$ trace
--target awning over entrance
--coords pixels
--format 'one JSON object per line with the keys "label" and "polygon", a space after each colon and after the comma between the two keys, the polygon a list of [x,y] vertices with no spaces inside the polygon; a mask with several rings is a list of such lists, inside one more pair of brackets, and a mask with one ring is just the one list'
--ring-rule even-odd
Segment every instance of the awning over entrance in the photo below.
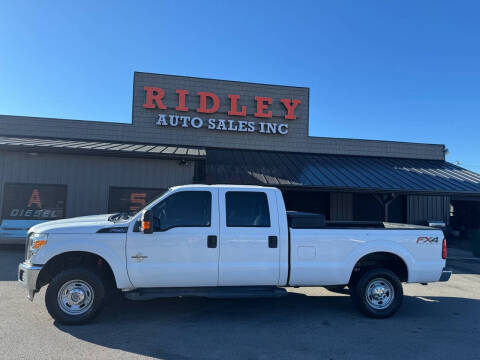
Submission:
{"label": "awning over entrance", "polygon": [[207,183],[255,184],[285,187],[297,187],[318,188],[342,191],[409,192],[439,194],[459,194],[480,195],[480,175],[444,161],[394,158],[295,153],[218,149],[207,149],[206,172]]}
{"label": "awning over entrance", "polygon": [[42,152],[71,153],[85,155],[114,156],[142,157],[161,158],[196,159],[203,159],[205,156],[205,149],[200,147],[151,144],[96,141],[73,139],[12,137],[0,136],[0,150],[15,151]]}

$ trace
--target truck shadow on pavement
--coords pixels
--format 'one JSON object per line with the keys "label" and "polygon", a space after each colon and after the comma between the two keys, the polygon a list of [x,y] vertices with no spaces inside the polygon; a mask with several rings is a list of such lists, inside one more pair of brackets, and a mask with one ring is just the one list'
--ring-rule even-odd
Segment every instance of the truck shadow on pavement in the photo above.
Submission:
{"label": "truck shadow on pavement", "polygon": [[[66,326],[54,323],[57,328],[75,337],[104,347],[121,350],[134,354],[166,359],[237,359],[345,358],[356,357],[355,348],[362,348],[373,356],[387,347],[398,349],[393,358],[409,355],[407,351],[415,351],[416,356],[433,355],[429,350],[445,354],[449,353],[449,344],[462,336],[464,341],[475,343],[480,329],[480,300],[443,297],[405,297],[403,306],[393,318],[380,320],[366,318],[355,310],[348,296],[309,296],[297,293],[290,293],[287,297],[279,299],[212,300],[199,298],[163,299],[140,302],[123,300],[107,307],[95,322],[82,326]],[[425,342],[425,337],[435,336],[436,340],[432,342]],[[399,342],[408,346],[400,347]]]}
{"label": "truck shadow on pavement", "polygon": [[454,274],[480,274],[480,258],[469,257],[471,258],[457,258],[447,259],[446,268],[452,270]]}

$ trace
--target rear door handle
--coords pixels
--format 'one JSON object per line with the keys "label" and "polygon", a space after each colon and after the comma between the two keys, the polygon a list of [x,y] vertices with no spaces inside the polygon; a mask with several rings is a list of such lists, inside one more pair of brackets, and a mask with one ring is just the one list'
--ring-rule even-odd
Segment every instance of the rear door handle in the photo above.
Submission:
{"label": "rear door handle", "polygon": [[268,247],[271,248],[277,248],[278,246],[278,240],[277,236],[269,236],[268,239]]}
{"label": "rear door handle", "polygon": [[209,235],[207,238],[207,247],[210,248],[216,248],[217,246],[217,236],[215,235]]}

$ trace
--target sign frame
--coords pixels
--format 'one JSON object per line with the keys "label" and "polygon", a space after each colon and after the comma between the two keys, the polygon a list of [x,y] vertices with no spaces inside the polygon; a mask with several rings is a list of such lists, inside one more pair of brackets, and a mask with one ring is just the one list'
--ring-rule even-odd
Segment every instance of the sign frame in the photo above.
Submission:
{"label": "sign frame", "polygon": [[[6,219],[4,212],[4,204],[6,197],[6,190],[9,185],[18,185],[33,186],[31,187],[38,186],[51,186],[60,187],[64,188],[65,194],[64,198],[64,202],[63,217],[56,219],[45,219],[42,221],[50,221],[64,219],[68,218],[67,215],[68,193],[68,188],[67,184],[49,183],[34,183],[30,182],[26,183],[22,182],[6,182],[3,184],[2,193],[0,213],[0,224],[4,220],[15,220],[13,219]],[[41,219],[32,219],[30,220],[43,220]]]}

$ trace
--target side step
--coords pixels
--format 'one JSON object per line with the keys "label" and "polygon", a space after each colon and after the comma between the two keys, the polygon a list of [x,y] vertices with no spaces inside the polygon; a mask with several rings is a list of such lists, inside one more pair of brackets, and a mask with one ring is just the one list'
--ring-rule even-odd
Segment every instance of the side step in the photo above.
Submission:
{"label": "side step", "polygon": [[278,298],[286,296],[288,292],[283,288],[271,286],[241,286],[235,287],[187,287],[165,288],[146,288],[138,289],[124,293],[125,297],[130,300],[147,300],[159,298],[184,297],[200,297],[225,299],[242,298]]}

